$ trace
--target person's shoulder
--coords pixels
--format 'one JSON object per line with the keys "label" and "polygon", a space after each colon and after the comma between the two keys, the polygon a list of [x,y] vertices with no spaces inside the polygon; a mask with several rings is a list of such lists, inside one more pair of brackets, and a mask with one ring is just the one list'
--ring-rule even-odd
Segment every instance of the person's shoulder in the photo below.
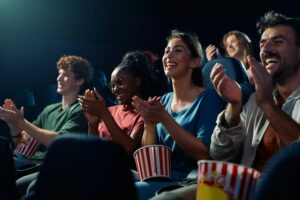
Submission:
{"label": "person's shoulder", "polygon": [[171,92],[164,94],[161,98],[161,102],[165,102],[170,100],[170,98],[171,100],[173,96],[173,92]]}
{"label": "person's shoulder", "polygon": [[[210,104],[216,103],[218,102],[222,104],[225,104],[226,103],[224,99],[221,98],[214,88],[208,88],[210,89],[206,89],[202,92],[202,96],[201,98],[205,99],[206,101],[210,102]],[[199,95],[201,96],[201,94]]]}
{"label": "person's shoulder", "polygon": [[122,110],[124,106],[122,105],[112,105],[114,106],[110,106],[106,108],[111,112],[118,110],[122,109],[120,110]]}
{"label": "person's shoulder", "polygon": [[50,104],[43,109],[45,110],[51,110],[56,109],[60,107],[61,107],[62,103],[60,102],[56,103]]}
{"label": "person's shoulder", "polygon": [[[74,102],[64,109],[64,112],[73,113],[83,113],[83,110],[78,101],[76,101]],[[57,108],[59,107],[62,108],[62,104],[61,102],[56,105],[53,105]]]}
{"label": "person's shoulder", "polygon": [[210,89],[205,89],[201,92],[199,93],[198,98],[212,98],[216,97],[219,98],[219,96],[215,89],[213,88],[208,88]]}

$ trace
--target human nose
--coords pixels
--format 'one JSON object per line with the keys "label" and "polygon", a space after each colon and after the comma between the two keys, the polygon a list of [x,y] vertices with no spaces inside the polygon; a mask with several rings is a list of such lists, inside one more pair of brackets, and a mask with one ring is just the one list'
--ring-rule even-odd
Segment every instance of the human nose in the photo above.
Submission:
{"label": "human nose", "polygon": [[57,81],[60,81],[62,76],[60,73],[57,77]]}
{"label": "human nose", "polygon": [[231,42],[227,44],[225,48],[225,49],[229,49],[233,48],[233,46],[232,42]]}
{"label": "human nose", "polygon": [[110,86],[111,91],[114,93],[119,90],[119,87],[120,89],[121,85],[115,83],[111,83]]}
{"label": "human nose", "polygon": [[263,52],[270,52],[271,50],[273,45],[271,40],[265,40],[260,46],[260,51]]}
{"label": "human nose", "polygon": [[173,56],[175,51],[173,51],[175,50],[171,48],[169,49],[165,52],[165,53],[164,57],[169,58]]}

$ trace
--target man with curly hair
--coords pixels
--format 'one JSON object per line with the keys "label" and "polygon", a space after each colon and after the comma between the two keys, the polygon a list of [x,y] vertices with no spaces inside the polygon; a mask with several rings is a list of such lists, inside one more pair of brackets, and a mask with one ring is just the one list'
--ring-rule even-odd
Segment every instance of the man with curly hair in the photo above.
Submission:
{"label": "man with curly hair", "polygon": [[[90,63],[85,59],[81,57],[72,55],[64,55],[58,60],[57,65],[58,74],[57,81],[57,92],[63,97],[61,102],[48,105],[39,115],[36,120],[31,123],[24,118],[24,108],[17,109],[14,103],[11,99],[6,99],[2,108],[0,106],[0,119],[4,120],[9,126],[12,138],[16,145],[20,139],[21,133],[25,132],[31,137],[37,140],[41,144],[38,150],[31,157],[25,157],[16,153],[15,160],[16,169],[24,172],[24,168],[31,167],[42,162],[48,147],[55,138],[61,135],[73,132],[82,133],[87,133],[87,122],[84,116],[84,114],[77,100],[78,95],[85,90],[88,83],[92,80],[94,71]],[[24,174],[18,175],[23,177]]]}

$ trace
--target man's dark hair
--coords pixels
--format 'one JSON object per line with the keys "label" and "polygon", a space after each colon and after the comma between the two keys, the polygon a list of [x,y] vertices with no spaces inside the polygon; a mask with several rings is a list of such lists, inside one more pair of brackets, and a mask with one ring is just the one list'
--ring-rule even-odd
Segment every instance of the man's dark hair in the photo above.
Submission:
{"label": "man's dark hair", "polygon": [[274,12],[275,11],[269,11],[262,17],[260,19],[257,24],[257,26],[259,34],[262,34],[267,28],[272,27],[279,25],[282,25],[289,26],[294,30],[295,34],[296,44],[300,46],[300,20],[295,18],[289,18],[282,14]]}

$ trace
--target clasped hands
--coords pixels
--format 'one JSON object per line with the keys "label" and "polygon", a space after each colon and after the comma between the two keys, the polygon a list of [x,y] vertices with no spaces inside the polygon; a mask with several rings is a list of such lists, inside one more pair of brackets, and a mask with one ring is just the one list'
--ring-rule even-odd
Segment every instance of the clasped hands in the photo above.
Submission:
{"label": "clasped hands", "polygon": [[[248,70],[249,74],[248,75],[253,79],[256,91],[255,93],[256,97],[257,104],[262,108],[265,104],[274,104],[272,93],[273,89],[273,81],[271,75],[267,71],[264,66],[253,57],[249,56],[247,58],[250,65],[250,69]],[[225,70],[223,64],[216,63],[213,68],[210,75],[211,81],[215,88],[218,93],[224,100],[233,105],[241,105],[242,101],[242,93],[241,89],[239,85],[236,81],[231,79],[224,74]]]}
{"label": "clasped hands", "polygon": [[103,115],[105,111],[107,111],[105,100],[101,94],[95,88],[92,90],[87,89],[84,94],[83,96],[78,96],[78,99],[79,103],[84,111],[86,117],[89,122],[89,123],[93,123],[99,120]]}
{"label": "clasped hands", "polygon": [[154,96],[156,97],[149,97],[146,101],[142,99],[137,96],[135,96],[131,99],[133,100],[132,104],[139,115],[143,117],[145,122],[158,123],[160,123],[164,121],[165,117],[164,117],[166,112],[165,111],[165,105],[162,105],[160,102],[160,97]]}
{"label": "clasped hands", "polygon": [[0,105],[0,118],[9,124],[14,123],[12,124],[17,124],[20,120],[24,120],[24,107],[20,107],[22,108],[19,110],[17,108],[14,102],[10,99],[5,99],[4,103],[2,107]]}

